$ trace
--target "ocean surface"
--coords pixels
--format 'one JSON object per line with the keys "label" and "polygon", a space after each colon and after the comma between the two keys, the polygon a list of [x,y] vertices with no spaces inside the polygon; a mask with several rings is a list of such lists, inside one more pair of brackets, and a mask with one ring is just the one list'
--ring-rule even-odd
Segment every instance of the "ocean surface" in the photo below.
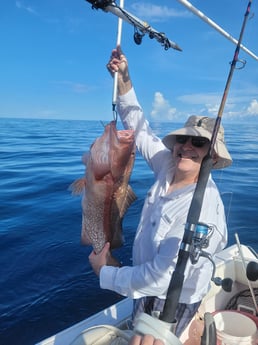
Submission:
{"label": "ocean surface", "polygon": [[[0,218],[0,345],[31,345],[80,321],[107,306],[122,299],[117,294],[99,289],[97,278],[89,266],[88,257],[92,248],[80,245],[81,217],[80,197],[73,197],[68,190],[69,185],[77,178],[84,174],[84,167],[81,161],[82,154],[88,150],[90,145],[103,131],[103,125],[98,121],[69,121],[22,119],[2,119],[0,121],[0,199],[1,203]],[[239,124],[224,124],[227,144],[234,161],[232,166],[224,170],[214,172],[213,176],[221,192],[225,205],[229,230],[229,244],[235,243],[234,233],[238,233],[241,242],[258,250],[258,238],[257,234],[258,220],[258,142],[257,138],[258,124],[244,122]],[[131,179],[131,186],[139,198],[129,209],[124,220],[124,229],[125,245],[116,252],[116,256],[126,265],[131,265],[131,247],[145,195],[153,180],[152,174],[141,157],[137,156]],[[152,125],[159,136],[164,136],[167,132],[180,126],[180,124],[156,123]]]}

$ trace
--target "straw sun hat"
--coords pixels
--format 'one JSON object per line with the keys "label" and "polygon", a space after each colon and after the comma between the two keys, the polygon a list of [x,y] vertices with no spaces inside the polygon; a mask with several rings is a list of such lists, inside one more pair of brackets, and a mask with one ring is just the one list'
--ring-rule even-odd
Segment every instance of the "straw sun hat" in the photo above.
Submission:
{"label": "straw sun hat", "polygon": [[[177,135],[198,136],[204,137],[211,140],[213,130],[215,123],[215,119],[207,117],[193,115],[189,117],[185,124],[183,128],[173,131],[163,138],[162,142],[168,149],[172,150],[174,145],[176,141],[175,140]],[[219,169],[224,168],[232,164],[232,159],[226,147],[224,139],[224,130],[222,126],[220,126],[217,136],[216,141],[214,148],[218,156],[216,163],[213,165],[213,169]]]}

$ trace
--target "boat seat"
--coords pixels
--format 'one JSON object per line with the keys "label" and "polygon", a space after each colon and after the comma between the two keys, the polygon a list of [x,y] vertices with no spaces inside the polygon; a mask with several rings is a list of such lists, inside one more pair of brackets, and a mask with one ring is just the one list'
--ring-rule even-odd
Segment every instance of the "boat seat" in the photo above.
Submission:
{"label": "boat seat", "polygon": [[132,330],[127,330],[123,331],[115,327],[107,325],[98,325],[100,326],[95,326],[85,330],[78,336],[74,340],[70,345],[127,345],[129,341],[133,334]]}

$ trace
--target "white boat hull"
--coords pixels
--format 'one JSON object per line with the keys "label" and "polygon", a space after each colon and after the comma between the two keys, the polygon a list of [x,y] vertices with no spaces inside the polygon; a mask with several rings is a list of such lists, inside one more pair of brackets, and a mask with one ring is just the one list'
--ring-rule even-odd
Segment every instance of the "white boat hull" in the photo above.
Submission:
{"label": "white boat hull", "polygon": [[[246,275],[242,258],[239,254],[239,250],[237,244],[227,248],[215,257],[216,275],[223,279],[230,278],[233,280],[232,292],[225,292],[220,286],[216,286],[213,282],[209,292],[203,301],[197,313],[189,325],[180,338],[180,342],[185,345],[200,345],[201,337],[204,326],[204,314],[207,312],[213,313],[225,309],[230,299],[241,291],[248,289],[251,285],[251,289],[258,288],[258,281],[252,282],[248,281]],[[96,341],[96,335],[95,331],[99,331],[102,335],[105,334],[104,339],[112,339],[114,329],[126,331],[128,321],[130,320],[133,304],[131,299],[125,297],[125,299],[97,313],[75,325],[60,332],[40,342],[35,345],[77,345],[85,344],[90,345],[103,343]],[[241,248],[246,266],[251,261],[258,262],[257,255],[249,248],[242,245]],[[256,311],[255,306],[251,301],[251,305],[240,306],[244,312],[253,313],[255,318]],[[129,330],[124,333],[125,338],[123,340],[127,342],[126,338],[132,334]],[[107,345],[109,341],[105,340],[104,342]],[[100,325],[104,325],[102,329],[99,328]]]}

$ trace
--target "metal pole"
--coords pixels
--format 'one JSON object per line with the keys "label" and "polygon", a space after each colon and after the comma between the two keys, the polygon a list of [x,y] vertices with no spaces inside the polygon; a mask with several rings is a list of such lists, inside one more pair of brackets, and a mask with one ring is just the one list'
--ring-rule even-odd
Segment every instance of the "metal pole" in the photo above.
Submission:
{"label": "metal pole", "polygon": [[[117,89],[118,81],[118,74],[119,73],[115,72],[113,82],[113,91],[112,104],[113,116],[116,121],[117,116],[116,113]],[[116,47],[121,45],[122,27],[122,17],[121,19],[119,16],[118,21],[117,38]],[[123,8],[124,6],[124,0],[120,0],[120,7]]]}

